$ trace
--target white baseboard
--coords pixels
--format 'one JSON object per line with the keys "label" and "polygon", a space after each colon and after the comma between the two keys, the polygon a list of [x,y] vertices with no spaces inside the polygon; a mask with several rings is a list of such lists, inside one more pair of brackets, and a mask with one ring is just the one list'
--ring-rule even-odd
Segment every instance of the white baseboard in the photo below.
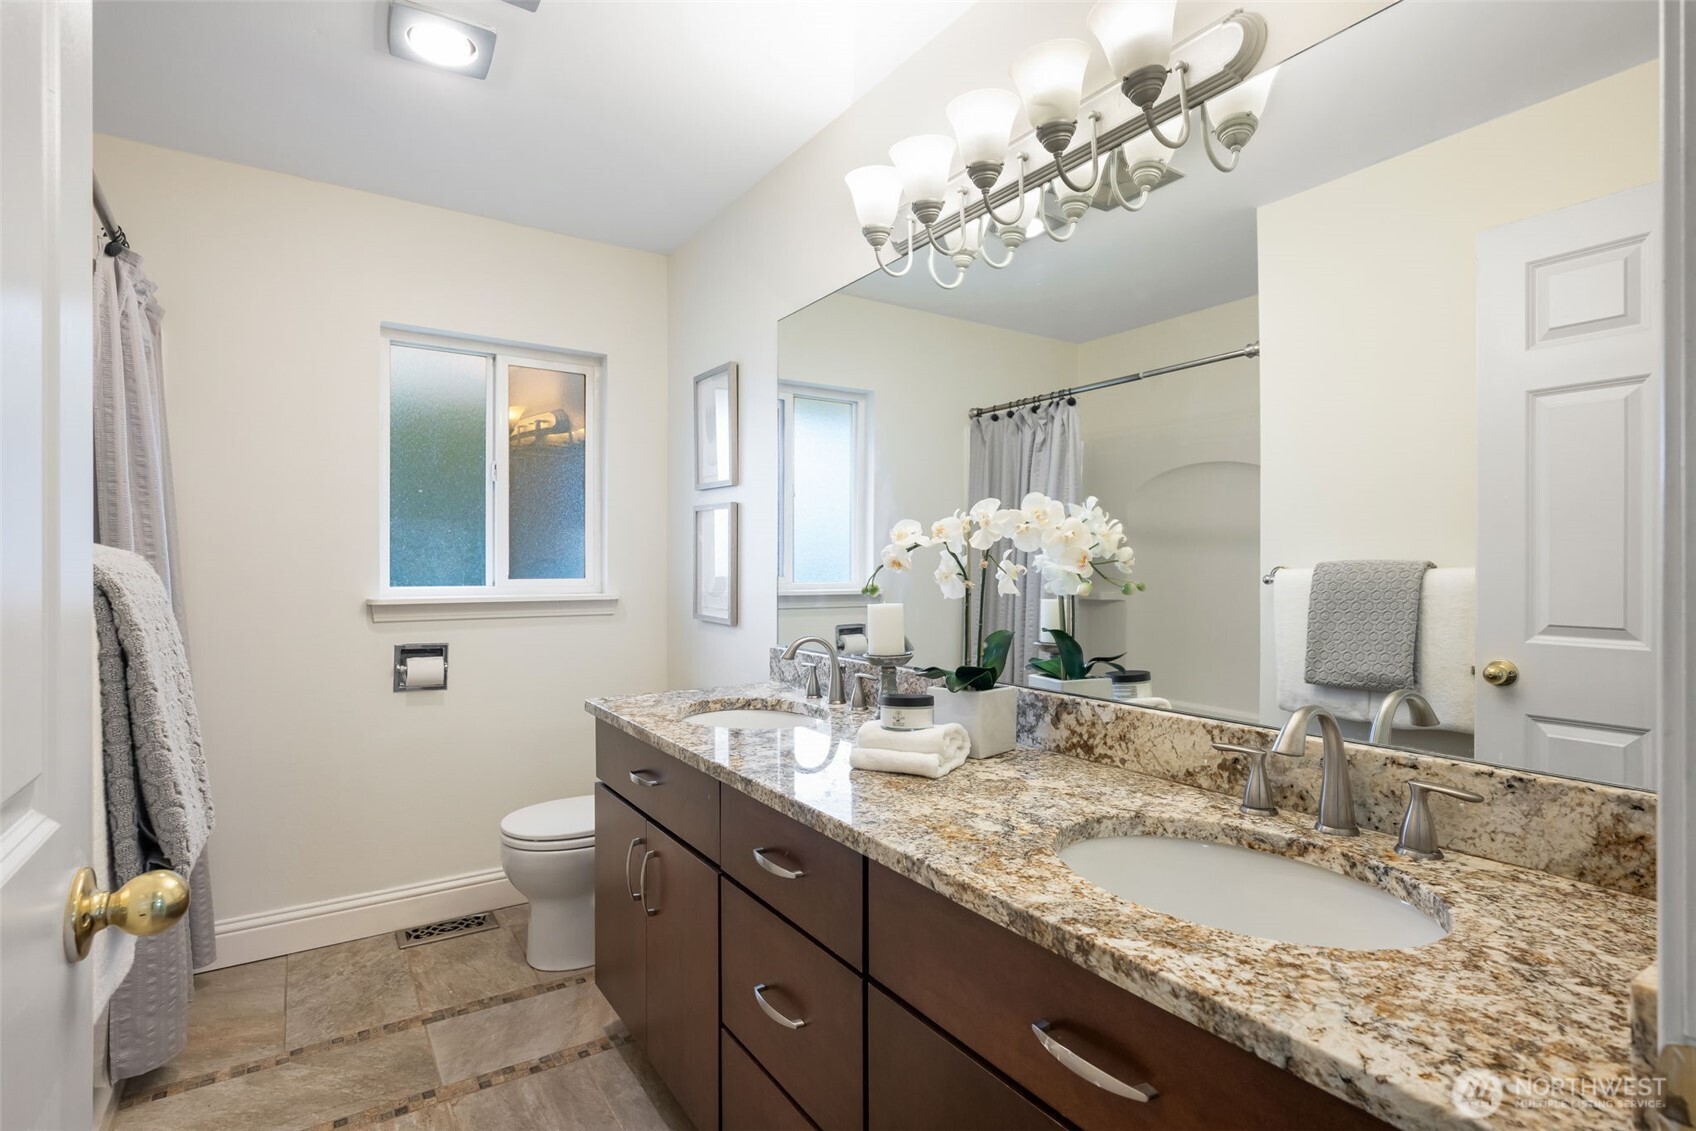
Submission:
{"label": "white baseboard", "polygon": [[523,898],[499,868],[216,921],[217,960],[203,969],[210,970],[252,962],[523,902]]}

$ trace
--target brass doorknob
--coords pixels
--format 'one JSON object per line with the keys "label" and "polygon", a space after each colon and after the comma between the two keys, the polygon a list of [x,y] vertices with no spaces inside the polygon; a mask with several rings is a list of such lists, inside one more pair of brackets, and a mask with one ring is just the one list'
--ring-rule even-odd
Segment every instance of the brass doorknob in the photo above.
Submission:
{"label": "brass doorknob", "polygon": [[135,936],[151,936],[165,931],[184,915],[190,904],[190,890],[185,880],[172,870],[154,870],[135,877],[114,892],[99,891],[94,870],[85,866],[75,874],[67,902],[64,937],[67,960],[73,962],[80,961],[89,953],[94,935],[110,925]]}
{"label": "brass doorknob", "polygon": [[1513,684],[1519,676],[1519,668],[1511,661],[1498,659],[1487,663],[1482,671],[1482,677],[1488,684],[1498,687],[1503,687]]}

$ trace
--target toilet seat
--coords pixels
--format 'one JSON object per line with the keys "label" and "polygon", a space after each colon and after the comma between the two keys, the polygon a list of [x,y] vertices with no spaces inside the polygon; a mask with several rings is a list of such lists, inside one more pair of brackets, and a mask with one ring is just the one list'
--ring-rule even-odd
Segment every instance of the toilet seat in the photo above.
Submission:
{"label": "toilet seat", "polygon": [[594,799],[591,795],[558,799],[524,807],[509,814],[502,820],[500,829],[502,843],[517,850],[526,851],[559,851],[581,848],[592,848],[594,844]]}

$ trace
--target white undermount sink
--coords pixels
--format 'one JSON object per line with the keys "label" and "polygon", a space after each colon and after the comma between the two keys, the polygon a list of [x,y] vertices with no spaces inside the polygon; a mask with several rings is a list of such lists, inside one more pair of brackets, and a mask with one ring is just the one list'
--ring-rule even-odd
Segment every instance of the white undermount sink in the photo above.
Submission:
{"label": "white undermount sink", "polygon": [[1061,850],[1059,856],[1075,873],[1125,900],[1194,923],[1247,935],[1298,944],[1364,950],[1411,948],[1434,942],[1448,932],[1438,923],[1387,891],[1305,862],[1232,845],[1157,836],[1117,836],[1080,841]]}
{"label": "white undermount sink", "polygon": [[788,711],[756,708],[733,708],[707,711],[686,716],[681,721],[703,727],[742,730],[799,728],[808,727],[817,721],[813,716]]}

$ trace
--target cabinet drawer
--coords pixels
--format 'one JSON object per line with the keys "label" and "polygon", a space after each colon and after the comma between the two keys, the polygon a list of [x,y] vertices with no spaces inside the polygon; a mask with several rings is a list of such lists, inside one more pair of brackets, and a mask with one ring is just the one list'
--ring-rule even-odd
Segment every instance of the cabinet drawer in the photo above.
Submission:
{"label": "cabinet drawer", "polygon": [[721,1030],[721,1066],[722,1126],[725,1131],[812,1131],[814,1126],[728,1032]]}
{"label": "cabinet drawer", "polygon": [[603,722],[596,721],[596,757],[597,777],[612,790],[706,857],[716,862],[719,856],[719,781]]}
{"label": "cabinet drawer", "polygon": [[[1385,1126],[1363,1112],[1209,1033],[1176,1017],[888,869],[872,863],[868,876],[868,970],[874,979],[1067,1119],[1085,1128],[1348,1128]],[[1120,1082],[1151,1085],[1159,1093],[1146,1103],[1125,1098],[1087,1081],[1045,1048],[1032,1026],[1047,1021],[1049,1039]]]}
{"label": "cabinet drawer", "polygon": [[[726,879],[721,881],[721,965],[720,1006],[723,1024],[811,1119],[827,1131],[863,1127],[863,982],[854,972]],[[757,985],[766,1004],[763,1009],[756,997]]]}
{"label": "cabinet drawer", "polygon": [[855,968],[862,968],[864,858],[847,847],[730,787],[721,790],[721,867],[745,887]]}
{"label": "cabinet drawer", "polygon": [[986,1127],[1003,1131],[1058,1131],[1063,1126],[945,1036],[874,986],[867,994],[867,1094],[868,1127],[873,1131],[980,1131]]}

